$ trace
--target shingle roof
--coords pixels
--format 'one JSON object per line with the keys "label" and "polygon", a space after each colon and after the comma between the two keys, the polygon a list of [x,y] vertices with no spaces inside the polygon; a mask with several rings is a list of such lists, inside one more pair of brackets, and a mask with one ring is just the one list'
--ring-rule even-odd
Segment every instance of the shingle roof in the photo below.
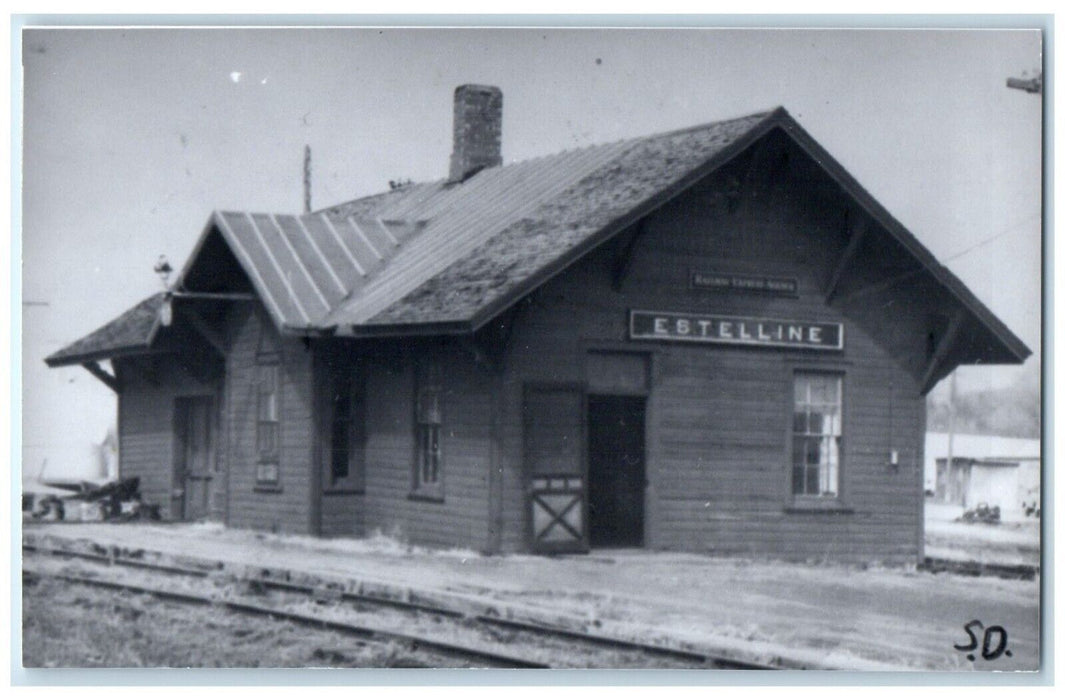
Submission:
{"label": "shingle roof", "polygon": [[147,351],[159,327],[159,312],[164,299],[164,293],[157,293],[143,300],[136,305],[105,325],[46,358],[46,363],[52,367],[86,362]]}
{"label": "shingle roof", "polygon": [[300,216],[228,211],[213,213],[197,247],[176,283],[180,290],[202,246],[214,229],[220,231],[279,327],[290,333],[327,332],[343,335],[371,334],[388,327],[393,332],[469,323],[478,313],[524,285],[536,271],[566,256],[606,225],[686,177],[690,171],[730,146],[746,139],[775,113],[767,112],[675,132],[588,147],[483,170],[459,184],[444,180],[407,186]]}
{"label": "shingle roof", "polygon": [[[236,212],[214,212],[197,247],[177,282],[179,290],[209,234],[220,231],[280,329],[292,334],[399,335],[473,331],[578,258],[701,179],[775,128],[782,128],[852,196],[997,338],[1007,356],[1020,361],[1031,352],[953,275],[794,121],[782,107],[775,110],[687,129],[574,150],[480,171],[462,183],[436,182],[409,185],[300,216]],[[51,358],[66,357],[74,347],[98,336],[97,353],[109,330],[140,307]]]}
{"label": "shingle roof", "polygon": [[580,149],[497,168],[485,169],[458,186],[439,182],[412,188],[397,195],[339,205],[324,212],[333,217],[352,214],[429,220],[419,242],[398,254],[390,265],[389,274],[339,306],[329,318],[334,324],[358,326],[364,332],[376,326],[467,323],[526,284],[536,273],[569,256],[607,226],[688,177],[691,172],[755,132],[774,114],[767,112],[679,131]]}

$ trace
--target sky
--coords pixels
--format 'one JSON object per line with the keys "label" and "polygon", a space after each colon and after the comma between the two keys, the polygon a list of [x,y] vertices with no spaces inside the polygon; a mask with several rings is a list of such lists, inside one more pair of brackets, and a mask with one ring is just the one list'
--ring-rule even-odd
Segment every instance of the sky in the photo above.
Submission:
{"label": "sky", "polygon": [[42,359],[163,287],[151,267],[162,253],[179,269],[214,209],[301,212],[303,148],[311,146],[315,209],[386,189],[389,179],[429,180],[445,176],[451,151],[452,89],[463,82],[498,85],[504,93],[503,155],[505,162],[737,116],[783,105],[852,175],[907,227],[1037,354],[1022,369],[966,368],[958,374],[960,391],[1005,385],[1036,372],[1040,342],[1041,242],[1041,96],[1005,88],[1006,78],[1032,74],[1041,66],[1040,37],[1035,31],[948,30],[474,29],[97,29],[26,29],[23,34],[22,333],[24,477],[80,474],[91,468],[91,448],[115,421],[115,400],[110,390],[80,367],[48,370]]}

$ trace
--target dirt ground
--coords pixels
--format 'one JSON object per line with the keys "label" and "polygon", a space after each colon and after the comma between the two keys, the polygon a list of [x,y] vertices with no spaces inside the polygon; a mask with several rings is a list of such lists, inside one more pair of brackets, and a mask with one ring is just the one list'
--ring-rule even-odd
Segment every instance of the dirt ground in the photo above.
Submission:
{"label": "dirt ground", "polygon": [[[327,667],[496,668],[516,659],[518,668],[531,664],[558,669],[686,669],[706,667],[700,660],[644,653],[637,649],[584,644],[579,641],[481,624],[475,619],[393,607],[244,584],[238,576],[219,573],[202,579],[135,567],[111,567],[105,562],[66,558],[31,552],[24,555],[27,613],[22,621],[26,643],[24,662],[27,666],[110,667],[134,665],[197,667]],[[127,590],[109,590],[79,582],[100,580],[206,598],[216,604],[198,605],[160,599]],[[319,621],[355,627],[349,630],[267,619],[262,615],[230,608],[221,601],[299,615]],[[434,646],[434,641],[500,656],[495,659]],[[371,634],[367,630],[391,631],[419,637],[423,642]],[[269,634],[270,640],[257,655],[255,644]],[[65,585],[56,583],[66,577],[80,579]]]}
{"label": "dirt ground", "polygon": [[968,523],[958,521],[964,510],[961,506],[925,502],[926,556],[986,563],[1039,565],[1040,561],[1040,520],[1016,513],[1006,514],[1000,524]]}
{"label": "dirt ground", "polygon": [[[485,557],[469,550],[429,551],[380,537],[361,540],[328,540],[227,530],[215,525],[29,524],[27,532],[89,538],[104,543],[387,582],[433,591],[448,591],[584,617],[600,630],[658,641],[672,641],[759,654],[774,654],[799,662],[846,669],[995,670],[1034,670],[1038,668],[1039,581],[1016,581],[919,572],[911,569],[800,564],[715,558],[700,555],[625,550],[597,552],[591,555],[547,558],[524,555]],[[975,619],[985,627],[1000,625],[1007,631],[1009,655],[987,660],[953,648],[970,640],[963,627]]]}
{"label": "dirt ground", "polygon": [[71,668],[115,667],[180,668],[202,667],[225,668],[401,668],[434,666],[424,652],[413,653],[397,643],[364,641],[330,631],[312,629],[287,622],[250,617],[212,607],[193,607],[158,600],[150,596],[107,590],[45,578],[23,586],[23,665],[28,668]]}

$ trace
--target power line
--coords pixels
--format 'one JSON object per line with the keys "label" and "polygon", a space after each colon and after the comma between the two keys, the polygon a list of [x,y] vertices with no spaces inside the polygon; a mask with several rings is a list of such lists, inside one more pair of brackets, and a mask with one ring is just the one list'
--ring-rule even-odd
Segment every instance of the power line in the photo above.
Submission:
{"label": "power line", "polygon": [[1016,230],[1032,221],[1040,218],[1041,214],[1034,214],[1006,228],[995,234],[943,259],[941,262],[948,262],[956,259],[991,242]]}
{"label": "power line", "polygon": [[[880,281],[869,286],[855,291],[842,297],[842,299],[848,300],[863,296],[892,287],[898,283],[926,272],[927,268],[923,266],[918,267]],[[997,239],[1012,232],[1031,221],[1041,216],[1037,214],[1019,221],[1007,228],[994,235],[958,252],[938,261],[942,264],[952,261]]]}

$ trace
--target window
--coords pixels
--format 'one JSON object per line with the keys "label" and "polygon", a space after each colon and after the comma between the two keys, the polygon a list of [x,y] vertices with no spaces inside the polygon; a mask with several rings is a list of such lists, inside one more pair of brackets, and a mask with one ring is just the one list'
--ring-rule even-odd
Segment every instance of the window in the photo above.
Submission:
{"label": "window", "polygon": [[792,436],[792,495],[797,497],[837,498],[839,493],[839,479],[842,436],[842,377],[838,375],[800,372],[794,377],[794,402]]}
{"label": "window", "polygon": [[275,484],[278,482],[278,467],[280,447],[279,392],[279,366],[276,362],[262,363],[256,365],[257,416],[256,445],[258,459],[256,478],[257,483]]}
{"label": "window", "polygon": [[364,381],[361,372],[349,370],[335,372],[330,388],[330,446],[327,452],[327,484],[332,490],[360,491],[364,489],[366,431],[365,426],[365,404]]}
{"label": "window", "polygon": [[442,457],[441,442],[442,422],[440,376],[438,364],[432,363],[421,367],[417,377],[415,437],[416,451],[413,480],[413,495],[439,499],[443,498],[442,479]]}

